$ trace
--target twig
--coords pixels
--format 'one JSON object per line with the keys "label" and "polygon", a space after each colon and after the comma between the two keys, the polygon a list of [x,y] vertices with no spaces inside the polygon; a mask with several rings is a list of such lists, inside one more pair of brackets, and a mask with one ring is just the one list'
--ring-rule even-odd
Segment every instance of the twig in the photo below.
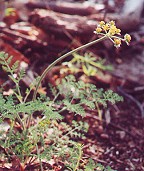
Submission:
{"label": "twig", "polygon": [[123,95],[128,98],[135,103],[139,110],[140,110],[142,117],[144,117],[144,110],[140,102],[134,98],[134,97],[127,93],[120,87],[118,87],[118,91]]}
{"label": "twig", "polygon": [[89,157],[98,162],[105,164],[107,164],[107,162],[103,160],[101,160],[97,158],[94,156],[90,156],[86,154],[84,155],[89,158]]}

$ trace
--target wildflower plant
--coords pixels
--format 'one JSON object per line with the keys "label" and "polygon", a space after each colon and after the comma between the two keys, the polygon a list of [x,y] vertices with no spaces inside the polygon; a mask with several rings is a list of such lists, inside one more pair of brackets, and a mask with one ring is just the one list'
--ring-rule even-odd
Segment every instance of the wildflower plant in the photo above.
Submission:
{"label": "wildflower plant", "polygon": [[[3,92],[1,92],[0,97],[0,124],[4,122],[6,118],[10,123],[9,128],[10,129],[6,131],[0,130],[0,146],[2,150],[1,153],[1,157],[4,161],[9,160],[12,156],[16,156],[20,161],[25,169],[30,165],[29,161],[34,161],[37,159],[39,160],[40,166],[41,171],[43,170],[43,166],[42,161],[48,161],[54,157],[64,162],[66,168],[69,168],[69,170],[77,170],[82,162],[83,150],[83,146],[74,141],[83,138],[88,129],[88,124],[83,122],[78,122],[73,121],[71,125],[69,125],[63,122],[59,122],[64,118],[61,114],[65,111],[68,111],[74,114],[78,114],[84,117],[86,113],[86,108],[95,109],[99,109],[98,105],[106,107],[108,102],[114,103],[123,99],[119,96],[111,91],[105,91],[102,89],[97,89],[95,85],[90,84],[86,84],[82,81],[77,81],[73,75],[70,75],[63,79],[60,84],[56,87],[51,86],[51,90],[53,97],[46,97],[45,95],[41,95],[32,101],[27,100],[29,95],[35,85],[35,83],[32,84],[29,89],[27,89],[25,93],[25,97],[23,96],[22,90],[19,84],[25,75],[25,71],[22,70],[18,73],[19,66],[17,62],[12,65],[10,65],[12,58],[7,56],[9,55],[1,51],[0,56],[0,62],[4,70],[8,72],[9,78],[13,81],[15,85],[13,91],[14,93],[8,96],[3,95]],[[40,116],[37,118],[33,117],[34,112],[39,112]],[[19,129],[16,127],[19,126]],[[7,149],[5,153],[5,149]]]}
{"label": "wildflower plant", "polygon": [[[27,89],[25,93],[21,89],[20,84],[26,73],[24,70],[19,70],[19,63],[16,61],[12,66],[11,63],[12,57],[9,57],[5,52],[0,52],[0,63],[2,67],[8,74],[9,78],[13,81],[14,85],[13,94],[5,96],[2,89],[0,96],[0,124],[8,120],[9,125],[9,129],[5,131],[0,130],[0,149],[1,159],[6,160],[10,162],[12,156],[18,159],[22,165],[23,169],[28,169],[28,166],[38,159],[39,162],[40,170],[43,171],[43,161],[48,161],[53,158],[61,160],[65,168],[76,171],[76,170],[80,169],[80,165],[83,161],[83,145],[74,141],[74,139],[78,140],[83,138],[83,135],[88,128],[88,124],[81,122],[77,123],[73,121],[71,125],[61,122],[63,118],[62,113],[65,112],[63,111],[81,115],[82,119],[85,115],[86,109],[97,109],[99,114],[100,107],[106,107],[109,102],[113,104],[119,101],[122,101],[122,97],[110,90],[105,91],[102,89],[98,89],[94,84],[86,84],[82,81],[78,81],[71,75],[62,80],[57,87],[51,87],[52,96],[48,97],[40,94],[37,98],[37,93],[41,82],[52,67],[68,56],[82,49],[108,38],[113,42],[116,47],[119,47],[119,43],[115,40],[121,40],[129,43],[131,38],[127,33],[123,39],[116,36],[120,34],[120,29],[117,29],[114,22],[110,22],[106,24],[104,22],[100,22],[95,32],[103,36],[100,38],[73,50],[62,56],[48,66],[41,76]],[[88,171],[88,168],[93,168],[90,161],[86,168],[85,166],[84,170]],[[29,95],[34,91],[32,100],[31,101]],[[39,116],[34,116],[35,112],[39,113]]]}
{"label": "wildflower plant", "polygon": [[105,23],[104,21],[100,21],[95,31],[93,32],[96,34],[102,36],[102,37],[79,47],[61,56],[46,68],[42,74],[37,84],[36,89],[34,93],[33,99],[37,98],[36,97],[37,92],[42,80],[44,79],[47,74],[52,68],[54,66],[67,57],[79,51],[80,50],[84,49],[95,44],[100,42],[106,39],[109,39],[113,43],[116,48],[120,47],[122,41],[126,42],[126,43],[128,46],[131,40],[131,36],[129,34],[125,34],[124,38],[118,37],[122,34],[120,34],[121,30],[116,27],[114,21],[109,21],[111,22]]}

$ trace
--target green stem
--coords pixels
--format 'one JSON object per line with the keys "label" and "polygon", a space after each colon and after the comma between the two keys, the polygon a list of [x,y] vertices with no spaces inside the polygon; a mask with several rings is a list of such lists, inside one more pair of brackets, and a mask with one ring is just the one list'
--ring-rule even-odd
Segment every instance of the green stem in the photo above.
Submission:
{"label": "green stem", "polygon": [[64,106],[60,111],[57,111],[60,113],[66,110],[68,108]]}
{"label": "green stem", "polygon": [[9,134],[7,136],[8,138],[8,142],[6,138],[7,143],[6,141],[6,145],[9,149],[10,145],[11,137],[13,129],[15,122],[13,119],[12,122],[10,126]]}
{"label": "green stem", "polygon": [[102,119],[102,113],[101,112],[97,101],[95,101],[96,107],[97,107],[98,115],[100,119],[101,121]]}
{"label": "green stem", "polygon": [[21,102],[19,103],[23,103],[22,99],[22,95],[20,90],[19,83],[14,83],[16,84],[16,88],[18,92],[18,100]]}
{"label": "green stem", "polygon": [[31,92],[34,87],[35,86],[31,87],[29,91],[28,90],[28,94],[27,92],[26,95],[23,101],[24,103],[28,100],[27,99]]}
{"label": "green stem", "polygon": [[56,96],[54,98],[50,106],[52,106],[60,94],[60,92],[58,92]]}
{"label": "green stem", "polygon": [[40,170],[43,171],[42,160],[41,162],[40,154],[37,143],[36,146],[36,148],[38,157],[40,164]]}
{"label": "green stem", "polygon": [[80,162],[80,161],[82,157],[82,147],[78,145],[79,154],[76,166],[75,165],[74,171],[76,171],[78,169]]}
{"label": "green stem", "polygon": [[66,58],[68,56],[72,54],[73,54],[73,53],[88,47],[101,41],[105,40],[107,37],[108,39],[107,35],[104,36],[98,39],[88,43],[73,50],[63,55],[56,60],[45,69],[40,78],[36,86],[36,88],[33,96],[33,100],[37,99],[36,98],[37,92],[40,85],[42,81],[50,70],[51,70],[53,66],[54,66],[62,60]]}
{"label": "green stem", "polygon": [[26,129],[24,124],[18,113],[16,113],[16,116],[20,124],[23,128],[24,131]]}

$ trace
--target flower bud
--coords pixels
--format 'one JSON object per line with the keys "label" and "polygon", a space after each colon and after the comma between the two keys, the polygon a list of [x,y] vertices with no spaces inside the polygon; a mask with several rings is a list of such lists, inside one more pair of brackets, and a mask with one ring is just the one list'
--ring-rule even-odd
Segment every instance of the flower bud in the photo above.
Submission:
{"label": "flower bud", "polygon": [[131,40],[131,36],[129,34],[125,34],[124,39],[126,42],[127,43],[129,43]]}
{"label": "flower bud", "polygon": [[99,24],[101,28],[103,25],[105,25],[105,22],[104,21],[100,21]]}
{"label": "flower bud", "polygon": [[121,40],[117,38],[118,39],[114,39],[114,44],[116,47],[120,47],[121,43]]}
{"label": "flower bud", "polygon": [[98,33],[102,32],[102,29],[99,27],[96,28],[96,33]]}
{"label": "flower bud", "polygon": [[115,21],[111,20],[113,21],[111,21],[108,23],[112,26],[115,26]]}

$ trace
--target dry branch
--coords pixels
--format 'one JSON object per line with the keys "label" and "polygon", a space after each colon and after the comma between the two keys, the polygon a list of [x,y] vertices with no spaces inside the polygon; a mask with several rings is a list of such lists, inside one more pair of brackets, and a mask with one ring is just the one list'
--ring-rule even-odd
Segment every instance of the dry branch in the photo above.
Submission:
{"label": "dry branch", "polygon": [[97,21],[89,19],[88,18],[88,17],[74,15],[70,15],[66,14],[58,13],[52,11],[40,9],[36,9],[38,10],[34,10],[34,11],[31,15],[29,21],[35,25],[38,26],[47,32],[51,32],[57,34],[64,34],[65,30],[66,31],[72,35],[79,36],[83,34],[85,35],[92,34],[97,24]]}
{"label": "dry branch", "polygon": [[47,9],[57,12],[73,15],[87,16],[88,15],[95,14],[101,12],[99,11],[104,9],[104,5],[95,4],[87,3],[77,3],[61,2],[63,3],[59,2],[53,2],[55,1],[47,2],[42,1],[36,2],[38,1],[34,1],[26,3],[26,6],[31,9],[40,8]]}

